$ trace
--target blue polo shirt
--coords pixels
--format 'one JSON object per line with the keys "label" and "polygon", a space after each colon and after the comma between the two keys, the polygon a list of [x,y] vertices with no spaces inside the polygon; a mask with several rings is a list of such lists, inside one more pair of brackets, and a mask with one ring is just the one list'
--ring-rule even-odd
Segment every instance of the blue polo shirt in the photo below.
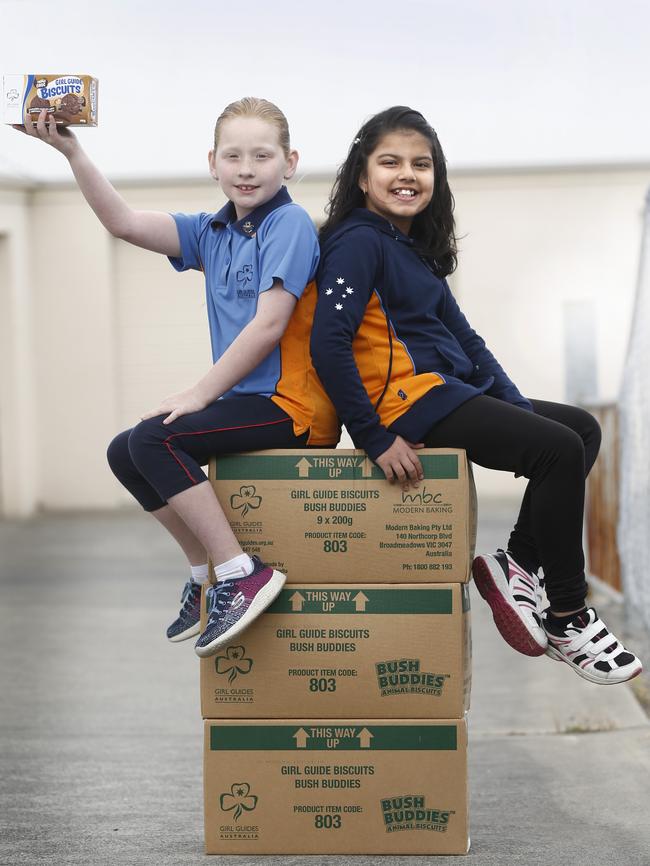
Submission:
{"label": "blue polo shirt", "polygon": [[[299,299],[307,285],[315,274],[319,258],[319,249],[315,228],[308,214],[291,199],[285,186],[274,197],[241,220],[237,220],[234,205],[230,201],[216,214],[172,214],[177,226],[181,248],[181,256],[168,258],[176,271],[203,270],[206,282],[206,297],[213,361],[217,361],[256,314],[259,294],[271,288],[275,280],[281,281],[285,289]],[[274,395],[281,373],[281,355],[279,345],[250,373],[222,397],[256,394],[266,396]]]}

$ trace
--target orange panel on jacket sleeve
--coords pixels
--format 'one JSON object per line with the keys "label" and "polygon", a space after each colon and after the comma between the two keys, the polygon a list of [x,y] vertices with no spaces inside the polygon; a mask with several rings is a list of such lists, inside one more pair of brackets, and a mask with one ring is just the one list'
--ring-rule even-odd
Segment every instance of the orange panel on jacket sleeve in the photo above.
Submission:
{"label": "orange panel on jacket sleeve", "polygon": [[[383,391],[390,364],[390,344],[386,317],[377,293],[373,291],[364,318],[352,344],[354,357],[369,398],[374,406]],[[432,388],[445,383],[444,377],[434,372],[416,374],[413,362],[403,342],[399,340],[391,326],[393,355],[389,386],[378,408],[378,413],[384,426],[389,426]]]}

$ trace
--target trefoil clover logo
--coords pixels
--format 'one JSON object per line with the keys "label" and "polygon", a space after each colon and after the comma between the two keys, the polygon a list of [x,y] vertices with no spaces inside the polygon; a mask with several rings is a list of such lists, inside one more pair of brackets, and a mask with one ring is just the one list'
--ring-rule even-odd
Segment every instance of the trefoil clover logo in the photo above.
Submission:
{"label": "trefoil clover logo", "polygon": [[234,820],[237,822],[244,811],[251,811],[255,809],[259,798],[255,795],[250,795],[250,785],[244,782],[242,783],[235,783],[231,786],[230,793],[222,793],[220,796],[220,806],[223,811],[229,811],[234,810]]}
{"label": "trefoil clover logo", "polygon": [[239,493],[233,494],[230,498],[230,505],[235,510],[242,509],[242,516],[245,517],[249,510],[259,508],[262,501],[262,497],[256,494],[256,488],[252,485],[244,485],[240,487]]}
{"label": "trefoil clover logo", "polygon": [[244,675],[250,672],[253,664],[253,660],[245,657],[246,649],[242,646],[229,646],[226,651],[225,655],[217,656],[215,660],[215,665],[216,673],[222,675],[228,674],[228,682],[231,683],[235,680],[238,674]]}
{"label": "trefoil clover logo", "polygon": [[[244,285],[252,281],[253,277],[253,268],[251,264],[243,265],[243,268],[237,271],[236,277],[238,282]],[[252,224],[246,224],[251,226],[252,230]]]}

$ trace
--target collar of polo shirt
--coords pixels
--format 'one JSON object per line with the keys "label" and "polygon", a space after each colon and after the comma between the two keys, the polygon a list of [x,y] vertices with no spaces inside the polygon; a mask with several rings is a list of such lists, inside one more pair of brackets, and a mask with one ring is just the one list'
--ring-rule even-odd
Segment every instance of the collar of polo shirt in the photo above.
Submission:
{"label": "collar of polo shirt", "polygon": [[219,229],[229,225],[245,237],[251,238],[255,236],[258,227],[265,217],[277,207],[293,202],[286,187],[282,186],[273,198],[258,207],[241,220],[237,220],[234,204],[230,201],[218,212],[214,216],[210,225],[215,229]]}

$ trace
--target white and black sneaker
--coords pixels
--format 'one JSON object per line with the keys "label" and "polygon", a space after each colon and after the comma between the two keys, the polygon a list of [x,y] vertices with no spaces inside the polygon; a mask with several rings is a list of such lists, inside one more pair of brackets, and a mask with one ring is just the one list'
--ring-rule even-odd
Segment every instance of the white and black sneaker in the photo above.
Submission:
{"label": "white and black sneaker", "polygon": [[623,646],[598,616],[594,608],[589,608],[579,613],[564,627],[556,625],[546,611],[543,615],[543,622],[548,640],[547,656],[566,663],[581,677],[591,682],[601,684],[616,684],[630,680],[642,672],[642,665],[640,660]]}
{"label": "white and black sneaker", "polygon": [[536,574],[528,572],[519,565],[508,552],[499,549],[496,554],[479,556],[474,559],[472,573],[479,592],[491,608],[495,625],[506,642],[516,650],[528,656],[540,656],[546,652],[548,644],[546,633],[542,625],[542,601],[541,582]]}

